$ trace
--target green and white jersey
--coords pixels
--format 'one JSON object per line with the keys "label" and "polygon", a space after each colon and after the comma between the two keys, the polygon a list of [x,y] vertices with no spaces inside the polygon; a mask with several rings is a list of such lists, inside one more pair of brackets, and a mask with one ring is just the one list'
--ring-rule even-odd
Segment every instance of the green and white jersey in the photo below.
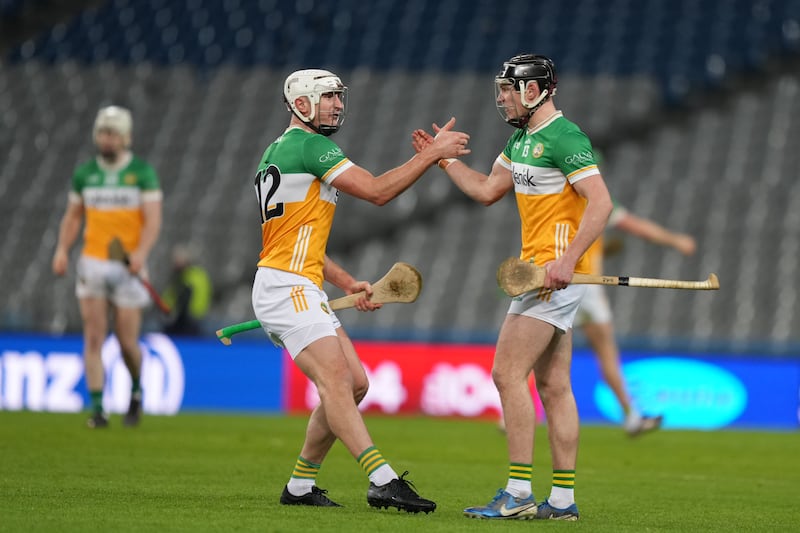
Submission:
{"label": "green and white jersey", "polygon": [[[586,200],[580,196],[572,186],[577,181],[599,173],[590,141],[578,126],[568,120],[558,111],[533,130],[519,129],[511,137],[505,149],[497,158],[498,163],[511,171],[521,223],[522,246],[520,258],[525,261],[533,259],[536,264],[541,266],[561,256],[576,233],[586,207]],[[591,267],[585,255],[578,262],[575,272],[588,273]]]}
{"label": "green and white jersey", "polygon": [[83,204],[86,219],[83,254],[100,259],[108,259],[108,244],[115,236],[120,239],[126,252],[133,250],[138,246],[144,220],[142,204],[149,201],[160,201],[162,197],[159,181],[154,169],[140,158],[127,154],[120,163],[113,168],[107,166],[97,157],[77,168],[73,176],[70,194],[70,202]]}
{"label": "green and white jersey", "polygon": [[327,137],[294,126],[289,128],[266,149],[259,164],[255,180],[255,189],[261,214],[262,248],[258,265],[300,274],[308,278],[322,289],[324,258],[339,193],[332,184],[338,176],[353,165],[338,146]]}

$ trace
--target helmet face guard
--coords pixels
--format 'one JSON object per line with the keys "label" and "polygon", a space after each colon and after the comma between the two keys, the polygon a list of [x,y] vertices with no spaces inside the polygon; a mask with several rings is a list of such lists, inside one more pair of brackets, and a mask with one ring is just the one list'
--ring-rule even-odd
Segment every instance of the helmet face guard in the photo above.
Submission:
{"label": "helmet face guard", "polygon": [[[499,112],[504,121],[517,128],[522,128],[526,127],[533,113],[545,102],[556,94],[557,78],[553,62],[545,56],[529,54],[522,54],[514,57],[504,63],[500,72],[495,78],[495,101]],[[509,89],[520,93],[522,105],[528,110],[524,115],[508,116],[509,103],[505,100],[501,103],[501,94]],[[534,101],[528,101],[526,97],[526,90],[530,82],[536,82],[541,93]]]}
{"label": "helmet face guard", "polygon": [[[301,120],[315,131],[323,135],[328,136],[338,131],[344,121],[346,113],[348,88],[343,85],[339,77],[329,71],[317,69],[308,69],[295,72],[288,76],[284,84],[284,99],[288,109],[292,112]],[[317,107],[322,100],[323,96],[329,94],[338,95],[341,102],[341,107],[327,113],[327,117],[319,116],[320,125],[316,126],[313,123],[316,114]],[[307,97],[310,103],[311,113],[307,116],[303,115],[297,108],[295,102],[300,97]],[[323,124],[323,118],[330,119],[332,115],[335,119],[333,124]]]}

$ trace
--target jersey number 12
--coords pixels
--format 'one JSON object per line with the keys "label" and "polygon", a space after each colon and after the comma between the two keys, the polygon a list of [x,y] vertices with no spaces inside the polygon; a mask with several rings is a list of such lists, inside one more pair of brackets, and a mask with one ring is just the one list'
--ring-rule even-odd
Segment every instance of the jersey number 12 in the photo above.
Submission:
{"label": "jersey number 12", "polygon": [[255,177],[255,188],[260,210],[262,224],[274,217],[282,216],[284,213],[284,206],[283,202],[279,202],[270,207],[270,201],[275,194],[280,184],[281,178],[279,169],[274,165],[270,165],[258,172]]}

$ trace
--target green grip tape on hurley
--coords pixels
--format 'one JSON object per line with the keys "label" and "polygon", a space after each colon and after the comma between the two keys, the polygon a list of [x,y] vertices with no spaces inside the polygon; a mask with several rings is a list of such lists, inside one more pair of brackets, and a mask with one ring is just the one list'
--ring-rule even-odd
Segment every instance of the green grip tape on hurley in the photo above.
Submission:
{"label": "green grip tape on hurley", "polygon": [[228,326],[216,331],[216,334],[220,341],[225,345],[231,345],[231,336],[242,332],[261,328],[261,323],[257,320],[252,320]]}

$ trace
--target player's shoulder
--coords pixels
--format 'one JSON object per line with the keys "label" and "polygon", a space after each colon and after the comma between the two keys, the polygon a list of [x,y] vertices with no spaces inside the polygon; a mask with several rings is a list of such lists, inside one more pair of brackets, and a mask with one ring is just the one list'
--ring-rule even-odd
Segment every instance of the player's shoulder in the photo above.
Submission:
{"label": "player's shoulder", "polygon": [[95,158],[93,158],[79,164],[74,170],[71,178],[73,190],[80,192],[87,184],[99,182],[102,172]]}
{"label": "player's shoulder", "polygon": [[562,115],[554,120],[551,124],[552,132],[561,135],[575,135],[588,137],[583,131],[579,125],[571,120]]}
{"label": "player's shoulder", "polygon": [[91,173],[98,172],[100,169],[98,164],[95,158],[92,158],[81,163],[76,167],[74,171],[75,175],[87,175]]}
{"label": "player's shoulder", "polygon": [[304,132],[305,136],[303,139],[303,144],[307,149],[323,151],[337,150],[341,151],[337,143],[329,137],[318,133]]}
{"label": "player's shoulder", "polygon": [[319,165],[323,168],[328,168],[336,165],[347,158],[338,144],[327,136],[316,133],[304,132],[305,136],[302,142],[302,149],[298,151],[300,153],[305,165],[309,168],[315,168]]}
{"label": "player's shoulder", "polygon": [[321,157],[331,157],[335,154],[342,155],[341,149],[333,140],[326,136],[318,133],[308,131],[298,127],[289,128],[289,129],[276,139],[272,146],[275,150],[283,154],[289,153],[293,152],[300,155],[314,158]]}
{"label": "player's shoulder", "polygon": [[128,168],[132,170],[143,171],[154,172],[153,166],[144,159],[136,154],[132,154],[131,160],[128,166]]}
{"label": "player's shoulder", "polygon": [[126,185],[135,185],[144,190],[156,190],[160,189],[159,177],[155,170],[147,161],[142,158],[132,154],[131,160],[122,172],[122,182]]}
{"label": "player's shoulder", "polygon": [[332,142],[325,136],[315,132],[305,130],[305,129],[296,126],[289,128],[275,140],[275,143],[280,144],[303,144],[311,142]]}
{"label": "player's shoulder", "polygon": [[591,141],[588,135],[574,122],[562,116],[551,124],[550,136],[553,147],[556,151],[573,152],[577,150],[591,150]]}

